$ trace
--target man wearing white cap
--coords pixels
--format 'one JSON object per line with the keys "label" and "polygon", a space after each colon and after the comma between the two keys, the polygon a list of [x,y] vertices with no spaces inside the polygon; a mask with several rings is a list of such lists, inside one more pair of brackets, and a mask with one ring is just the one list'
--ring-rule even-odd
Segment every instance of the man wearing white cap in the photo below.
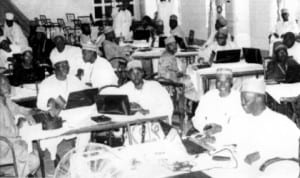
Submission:
{"label": "man wearing white cap", "polygon": [[169,22],[170,30],[170,34],[177,38],[180,38],[183,44],[180,44],[179,42],[180,47],[183,48],[187,46],[187,43],[185,34],[181,27],[178,24],[178,20],[177,16],[173,14],[173,15],[170,16]]}
{"label": "man wearing white cap", "polygon": [[289,10],[286,8],[282,8],[281,11],[281,17],[279,21],[278,20],[275,26],[271,31],[270,35],[269,36],[270,43],[269,52],[271,57],[272,55],[273,43],[277,41],[281,41],[284,34],[288,33],[286,32],[291,32],[295,34],[296,36],[300,31],[298,25],[295,20],[289,19]]}
{"label": "man wearing white cap", "polygon": [[281,11],[281,20],[277,22],[275,28],[272,30],[271,35],[272,36],[274,36],[276,38],[281,38],[282,36],[283,35],[288,32],[292,32],[296,34],[298,34],[300,32],[297,24],[295,20],[290,20],[289,17],[289,12],[287,8],[282,8]]}
{"label": "man wearing white cap", "polygon": [[232,89],[233,81],[233,75],[231,69],[223,68],[219,68],[217,71],[216,84],[216,88],[209,91],[201,97],[199,104],[195,112],[195,116],[192,118],[193,126],[201,133],[208,133],[217,131],[219,129],[223,130],[231,124],[236,117],[236,115],[240,114],[242,111],[240,99],[240,93],[237,91]]}
{"label": "man wearing white cap", "polygon": [[169,124],[173,123],[172,122],[173,104],[169,94],[162,85],[155,81],[149,81],[143,79],[144,72],[142,68],[142,63],[138,60],[132,60],[127,65],[127,69],[129,73],[129,77],[131,81],[128,82],[119,88],[123,91],[123,92],[129,96],[129,101],[133,103],[134,107],[140,108],[140,112],[143,114],[166,115],[170,116],[169,117]]}
{"label": "man wearing white cap", "polygon": [[[104,30],[105,38],[105,39],[103,42],[103,47],[104,55],[107,60],[111,60],[112,58],[119,57],[124,58],[128,60],[128,58],[126,50],[127,48],[119,46],[116,41],[118,39],[116,39],[114,31],[112,27],[108,26],[106,26]],[[119,67],[114,63],[112,63],[113,67],[115,68]]]}
{"label": "man wearing white cap", "polygon": [[52,63],[55,62],[56,59],[54,58],[62,58],[66,59],[69,63],[70,67],[70,75],[71,75],[75,76],[77,73],[79,68],[82,68],[84,64],[82,60],[82,56],[81,49],[78,47],[67,45],[65,40],[64,33],[61,31],[56,31],[53,36],[53,42],[54,42],[56,47],[51,51],[50,55],[50,59]]}
{"label": "man wearing white cap", "polygon": [[[228,22],[227,21],[223,16],[221,16],[216,20],[215,27],[211,33],[209,37],[203,46],[206,47],[207,47],[212,44],[215,40],[216,33],[221,29],[227,29]],[[231,34],[229,33],[228,32],[227,42],[233,41],[233,38]]]}
{"label": "man wearing white cap", "polygon": [[9,39],[11,43],[20,47],[21,48],[28,46],[28,42],[27,38],[24,34],[20,26],[15,22],[14,21],[14,14],[9,12],[8,12],[5,14],[6,22],[4,26],[4,36],[5,36]]}
{"label": "man wearing white cap", "polygon": [[[244,81],[241,90],[241,104],[246,114],[233,122],[227,136],[231,138],[231,142],[237,145],[236,149],[238,158],[239,165],[238,169],[241,170],[244,175],[238,177],[280,177],[279,175],[275,175],[267,171],[269,163],[266,161],[276,157],[283,158],[298,158],[298,148],[299,144],[298,141],[300,134],[299,130],[295,124],[290,119],[283,115],[273,111],[268,108],[265,103],[265,83],[263,79],[252,78]],[[285,172],[287,175],[292,173],[296,175],[292,176],[282,176],[285,177],[297,177],[299,173],[299,167],[295,166],[291,168],[288,164],[288,169],[292,168],[297,170],[285,170],[286,166],[282,165],[283,167],[279,169],[277,173],[281,172],[281,173]],[[263,163],[266,168],[266,172],[261,170]],[[295,163],[296,166],[299,163]]]}
{"label": "man wearing white cap", "polygon": [[219,29],[215,36],[215,41],[205,49],[204,54],[204,56],[200,52],[200,57],[204,57],[204,59],[207,62],[214,62],[215,60],[217,51],[228,50],[234,49],[238,49],[238,47],[235,42],[231,41],[232,40],[227,40],[228,38],[228,29],[226,28],[223,28]]}
{"label": "man wearing white cap", "polygon": [[86,88],[87,88],[79,79],[74,76],[70,75],[69,74],[70,66],[69,68],[68,60],[62,56],[58,56],[51,59],[54,67],[54,74],[48,77],[44,80],[42,82],[39,87],[39,90],[37,98],[37,107],[42,110],[48,110],[54,115],[59,113],[56,112],[58,112],[57,108],[55,108],[56,103],[57,103],[61,100],[67,101],[70,92],[82,90]]}
{"label": "man wearing white cap", "polygon": [[109,62],[105,59],[97,55],[97,46],[91,42],[87,43],[82,45],[82,51],[83,61],[86,63],[83,73],[82,81],[90,86],[100,88],[107,85],[118,85],[118,78],[115,73],[114,70]]}
{"label": "man wearing white cap", "polygon": [[165,40],[166,49],[161,56],[158,62],[158,77],[161,77],[172,80],[173,82],[177,82],[182,83],[185,85],[185,97],[193,101],[198,101],[198,96],[194,86],[191,81],[189,77],[179,70],[177,59],[174,54],[177,52],[177,44],[175,39],[172,35]]}

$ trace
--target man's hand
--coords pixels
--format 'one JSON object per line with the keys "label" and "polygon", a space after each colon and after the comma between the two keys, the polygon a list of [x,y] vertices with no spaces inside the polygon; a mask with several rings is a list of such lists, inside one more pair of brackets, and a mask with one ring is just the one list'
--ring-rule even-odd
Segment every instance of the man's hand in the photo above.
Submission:
{"label": "man's hand", "polygon": [[131,104],[130,102],[130,107],[132,111],[136,111],[142,113],[144,115],[149,114],[149,110],[143,109],[138,103],[132,102]]}
{"label": "man's hand", "polygon": [[54,117],[58,116],[60,112],[62,109],[58,103],[57,103],[55,99],[51,98],[48,100],[48,106],[50,109],[48,110],[51,116]]}
{"label": "man's hand", "polygon": [[248,164],[250,165],[254,162],[260,159],[260,155],[259,152],[256,152],[249,154],[245,157],[244,161]]}
{"label": "man's hand", "polygon": [[207,124],[203,129],[204,133],[207,135],[213,135],[222,131],[222,126],[218,124],[214,123],[210,123],[212,124]]}
{"label": "man's hand", "polygon": [[23,126],[26,121],[26,119],[22,117],[21,117],[18,119],[17,126],[19,129],[23,127]]}
{"label": "man's hand", "polygon": [[84,74],[84,70],[82,69],[78,69],[77,72],[76,77],[80,79],[78,80],[81,80]]}

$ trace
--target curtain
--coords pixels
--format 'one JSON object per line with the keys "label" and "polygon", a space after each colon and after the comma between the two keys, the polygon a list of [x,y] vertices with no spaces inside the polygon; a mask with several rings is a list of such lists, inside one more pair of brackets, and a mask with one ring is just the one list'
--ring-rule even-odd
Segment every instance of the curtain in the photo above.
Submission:
{"label": "curtain", "polygon": [[0,22],[5,22],[5,13],[8,12],[12,12],[14,14],[15,18],[15,19],[19,24],[24,32],[25,35],[28,36],[30,31],[29,24],[29,19],[22,13],[18,7],[16,7],[14,3],[9,0],[0,0]]}

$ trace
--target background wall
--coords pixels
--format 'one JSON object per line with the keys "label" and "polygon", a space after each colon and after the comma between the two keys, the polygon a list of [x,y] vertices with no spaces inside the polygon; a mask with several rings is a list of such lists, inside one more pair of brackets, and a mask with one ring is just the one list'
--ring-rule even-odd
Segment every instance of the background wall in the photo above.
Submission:
{"label": "background wall", "polygon": [[93,0],[29,0],[12,0],[12,1],[23,12],[29,19],[33,19],[35,17],[39,17],[40,14],[43,14],[51,18],[52,21],[56,20],[56,18],[65,18],[65,16],[66,12],[70,13],[74,13],[77,15],[89,15],[90,13],[94,13],[94,7]]}
{"label": "background wall", "polygon": [[208,35],[208,14],[206,6],[208,6],[207,1],[203,0],[181,0],[181,16],[182,20],[181,24],[183,29],[186,33],[187,36],[190,29],[195,31],[195,38],[200,39],[207,39]]}

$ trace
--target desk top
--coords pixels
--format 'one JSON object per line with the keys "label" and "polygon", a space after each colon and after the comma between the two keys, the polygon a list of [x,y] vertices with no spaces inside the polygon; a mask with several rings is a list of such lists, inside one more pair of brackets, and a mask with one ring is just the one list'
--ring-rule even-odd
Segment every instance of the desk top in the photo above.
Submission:
{"label": "desk top", "polygon": [[241,62],[229,63],[220,63],[214,64],[210,67],[209,68],[205,68],[197,70],[197,72],[199,75],[203,75],[207,77],[207,76],[211,75],[215,75],[218,68],[228,68],[232,70],[234,74],[235,73],[239,73],[253,71],[263,72],[263,66],[260,64],[252,63],[248,63],[243,60],[239,61]]}
{"label": "desk top", "polygon": [[36,97],[37,95],[37,88],[36,84],[24,84],[21,88],[20,86],[18,87],[12,87],[12,91],[11,98],[13,100],[18,100],[26,98]]}
{"label": "desk top", "polygon": [[[153,48],[149,51],[138,51],[138,50],[133,53],[132,56],[133,58],[137,58],[137,59],[141,58],[145,59],[143,58],[159,58],[163,52],[164,50],[164,48]],[[191,51],[181,52],[179,49],[178,51],[175,55],[178,57],[194,56],[198,56],[199,51]]]}
{"label": "desk top", "polygon": [[267,85],[266,90],[267,93],[271,96],[279,103],[281,102],[282,98],[297,97],[300,93],[300,83],[295,83],[291,84],[283,84]]}

